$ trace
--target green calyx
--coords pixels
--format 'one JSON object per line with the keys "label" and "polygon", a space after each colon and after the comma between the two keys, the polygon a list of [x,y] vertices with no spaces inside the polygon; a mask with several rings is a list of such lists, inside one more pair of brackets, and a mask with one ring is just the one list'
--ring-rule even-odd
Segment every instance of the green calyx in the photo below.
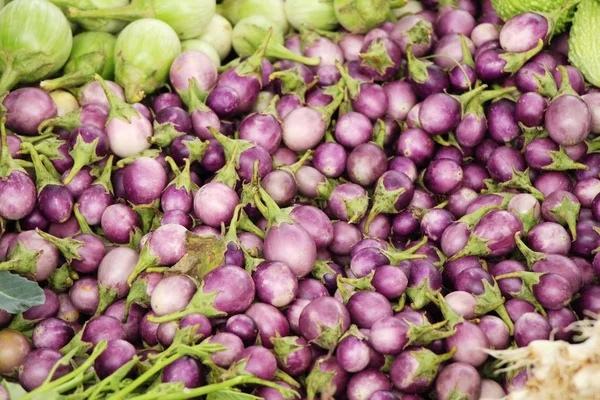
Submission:
{"label": "green calyx", "polygon": [[146,204],[132,205],[132,209],[139,215],[141,222],[141,233],[144,234],[148,233],[156,229],[160,226],[160,221],[162,214],[159,208],[159,199],[150,204]]}
{"label": "green calyx", "polygon": [[257,195],[255,195],[255,203],[264,218],[268,220],[268,228],[279,225],[283,223],[293,224],[295,223],[286,211],[282,210],[262,187],[257,187]]}
{"label": "green calyx", "polygon": [[60,153],[59,148],[65,144],[66,142],[60,139],[52,133],[47,133],[42,135],[34,138],[37,140],[22,140],[21,147],[19,154],[28,154],[28,149],[22,145],[25,141],[32,144],[39,155],[44,156],[51,160],[61,160],[65,157]]}
{"label": "green calyx", "polygon": [[565,95],[570,95],[574,96],[579,97],[579,96],[572,87],[570,81],[569,77],[568,72],[564,66],[561,65],[556,68],[559,70],[561,77],[561,84],[556,94],[553,99],[554,100],[559,97]]}
{"label": "green calyx", "polygon": [[496,182],[491,179],[484,180],[488,192],[502,192],[506,189],[514,189],[526,191],[534,196],[537,200],[542,201],[544,200],[544,195],[532,185],[529,173],[529,168],[525,169],[525,171],[516,171],[513,167],[513,175],[510,180],[503,182]]}
{"label": "green calyx", "polygon": [[343,200],[344,205],[348,218],[348,222],[352,224],[359,222],[366,214],[368,210],[369,201],[368,194],[363,195],[359,196],[352,199]]}
{"label": "green calyx", "polygon": [[283,365],[287,365],[287,360],[290,354],[291,354],[308,346],[302,345],[297,343],[299,337],[295,336],[288,336],[282,337],[277,334],[277,336],[270,339],[273,346],[273,351],[276,357]]}
{"label": "green calyx", "polygon": [[52,289],[53,291],[61,293],[65,292],[71,288],[76,280],[80,278],[77,272],[71,268],[69,264],[65,263],[54,271],[48,279],[48,287]]}
{"label": "green calyx", "polygon": [[343,276],[339,275],[336,278],[336,283],[337,289],[341,297],[344,304],[347,304],[351,297],[356,293],[351,285],[350,285],[343,282],[342,281]]}
{"label": "green calyx", "polygon": [[313,268],[311,272],[312,276],[324,283],[324,276],[329,274],[330,275],[335,275],[336,271],[330,267],[331,261],[325,260],[316,260]]}
{"label": "green calyx", "polygon": [[385,144],[385,140],[386,130],[385,121],[381,120],[383,119],[378,119],[375,124],[373,128],[373,136],[372,143],[374,143],[383,149]]}
{"label": "green calyx", "polygon": [[522,241],[520,232],[516,232],[514,236],[516,244],[519,250],[525,258],[528,266],[530,267],[537,262],[546,259],[547,255],[544,253],[534,251],[527,247],[523,241]]}
{"label": "green calyx", "polygon": [[365,53],[358,53],[361,60],[360,64],[365,67],[369,67],[377,71],[380,75],[384,75],[388,69],[394,67],[395,63],[391,58],[388,53],[383,40],[374,40],[369,46]]}
{"label": "green calyx", "polygon": [[429,73],[427,67],[432,64],[430,61],[422,60],[415,57],[412,51],[412,45],[408,44],[406,52],[408,73],[408,77],[413,81],[421,84],[425,82],[429,79]]}
{"label": "green calyx", "polygon": [[249,253],[246,249],[242,247],[241,249],[244,254],[244,267],[246,271],[250,274],[251,274],[257,269],[259,265],[265,261],[263,258],[259,258],[256,254],[249,254]]}
{"label": "green calyx", "polygon": [[[351,99],[355,99],[359,96],[360,92],[360,88],[361,82],[354,78],[350,75],[346,66],[342,66],[336,59],[335,65],[339,72],[340,72],[341,76],[340,82],[343,82],[346,90]],[[333,85],[334,87],[338,85]],[[342,98],[343,101],[343,95]]]}
{"label": "green calyx", "polygon": [[506,88],[494,89],[489,90],[485,90],[481,92],[474,97],[467,103],[464,108],[464,113],[463,117],[468,114],[473,114],[479,117],[485,118],[485,114],[483,106],[487,102],[501,98],[506,95],[509,95],[517,91],[517,87],[510,87]]}
{"label": "green calyx", "polygon": [[514,326],[504,305],[506,299],[501,295],[500,288],[495,280],[492,286],[487,280],[483,279],[482,281],[484,288],[484,294],[476,295],[475,297],[477,301],[475,308],[475,312],[478,316],[487,314],[491,311],[495,311],[509,328],[509,333],[513,335]]}
{"label": "green calyx", "polygon": [[417,350],[410,351],[410,355],[416,360],[419,365],[412,378],[414,379],[425,378],[428,383],[432,383],[438,373],[440,365],[445,362],[450,360],[456,352],[457,348],[454,346],[450,352],[439,355],[426,348],[421,348]]}
{"label": "green calyx", "polygon": [[414,253],[426,244],[428,239],[425,235],[417,244],[407,249],[403,250],[399,250],[390,245],[386,250],[381,250],[381,253],[387,257],[391,265],[396,265],[403,261],[407,260],[418,259],[424,259],[428,256]]}
{"label": "green calyx", "polygon": [[577,232],[576,227],[581,207],[580,203],[571,201],[567,196],[564,196],[561,203],[556,207],[551,209],[550,213],[556,218],[557,222],[564,226],[567,226],[572,237],[572,241],[577,239]]}
{"label": "green calyx", "polygon": [[150,245],[151,240],[149,238],[144,244],[140,253],[138,261],[132,272],[130,274],[127,280],[128,285],[132,286],[134,282],[138,275],[145,271],[149,268],[159,266],[159,256],[151,254]]}
{"label": "green calyx", "polygon": [[59,116],[45,120],[38,127],[38,132],[45,132],[48,128],[59,127],[63,128],[69,131],[71,131],[81,126],[81,119],[82,108],[78,108],[62,116]]}
{"label": "green calyx", "polygon": [[362,291],[366,290],[375,291],[375,289],[371,283],[375,273],[374,269],[372,272],[365,276],[361,278],[345,278],[340,275],[338,279],[341,283],[345,284],[359,291]]}
{"label": "green calyx", "polygon": [[84,167],[92,164],[102,159],[102,157],[97,156],[96,151],[100,138],[96,138],[90,143],[86,143],[83,139],[81,135],[77,135],[76,143],[72,150],[68,151],[73,159],[74,163],[68,176],[64,180],[65,185],[69,184],[79,171]]}
{"label": "green calyx", "polygon": [[148,294],[148,281],[145,279],[136,279],[131,286],[128,294],[126,298],[125,305],[124,322],[127,320],[132,304],[137,304],[143,307],[148,308],[150,305],[150,297]]}
{"label": "green calyx", "polygon": [[422,283],[417,286],[407,288],[406,291],[407,296],[411,299],[411,307],[414,309],[421,309],[426,306],[430,303],[430,296],[438,290],[432,290],[429,284],[429,278],[426,276]]}
{"label": "green calyx", "polygon": [[230,157],[222,168],[217,171],[213,180],[215,182],[220,182],[234,189],[236,188],[238,183],[239,177],[237,173],[237,165],[239,157],[239,148],[237,144],[234,147]]}
{"label": "green calyx", "polygon": [[39,194],[47,185],[54,185],[61,186],[61,184],[57,178],[49,171],[42,161],[38,153],[32,144],[27,142],[22,142],[21,146],[28,151],[32,160],[34,167],[36,175],[36,186]]}
{"label": "green calyx", "polygon": [[340,337],[340,341],[348,337],[353,337],[357,338],[361,340],[365,340],[369,339],[365,335],[361,333],[359,329],[356,325],[352,324],[346,332]]}
{"label": "green calyx", "polygon": [[5,123],[5,117],[0,122],[1,147],[0,148],[0,179],[6,179],[14,171],[18,171],[26,173],[25,169],[19,165],[16,161],[12,159],[8,145],[7,138]]}
{"label": "green calyx", "polygon": [[523,133],[524,142],[523,145],[523,152],[526,148],[534,139],[548,137],[547,131],[542,127],[528,127],[523,124],[519,121],[519,125]]}
{"label": "green calyx", "polygon": [[[241,247],[238,239],[237,232],[237,228],[240,214],[243,207],[242,205],[237,205],[234,210],[234,212],[227,232],[224,236],[224,240],[226,245],[233,243],[239,248]],[[224,224],[222,224],[223,228],[224,230]]]}
{"label": "green calyx", "polygon": [[216,291],[208,293],[204,292],[203,285],[202,284],[190,301],[187,307],[181,311],[157,317],[151,316],[147,319],[151,322],[160,324],[165,322],[176,321],[188,315],[196,313],[202,314],[208,317],[219,317],[227,314],[214,308],[214,301],[220,292]]}
{"label": "green calyx", "polygon": [[253,173],[251,178],[249,182],[242,182],[242,188],[240,198],[241,199],[240,203],[244,206],[249,205],[256,208],[255,199],[258,194],[258,190],[260,183],[259,170],[258,172],[259,162],[260,161],[256,160],[253,165]]}
{"label": "green calyx", "polygon": [[332,383],[333,379],[336,375],[336,371],[321,371],[321,364],[328,360],[325,358],[321,358],[316,361],[306,379],[307,395],[307,400],[314,400],[317,394],[321,393],[321,398],[330,398],[332,399],[337,389]]}
{"label": "green calyx", "polygon": [[162,154],[161,150],[157,149],[147,149],[138,154],[128,157],[120,159],[116,164],[116,168],[119,169],[123,168],[131,164],[136,160],[140,158],[151,158],[155,159]]}
{"label": "green calyx", "polygon": [[327,177],[325,182],[320,182],[317,186],[317,198],[324,201],[329,200],[332,193],[335,188],[340,185],[340,182],[336,180]]}
{"label": "green calyx", "polygon": [[548,150],[547,153],[551,158],[552,160],[551,164],[542,167],[542,170],[556,171],[579,170],[588,170],[589,168],[587,165],[577,162],[571,159],[567,154],[563,146],[560,146],[559,150]]}
{"label": "green calyx", "polygon": [[185,132],[181,132],[175,129],[175,125],[170,122],[160,124],[154,120],[153,135],[147,139],[150,144],[156,145],[161,148],[165,148],[171,145],[172,142],[177,138],[185,135]]}
{"label": "green calyx", "polygon": [[189,78],[189,87],[187,91],[177,90],[177,92],[185,105],[186,105],[190,114],[195,110],[208,111],[210,110],[204,102],[208,96],[209,92],[201,90],[198,85],[197,79],[193,78]]}
{"label": "green calyx", "polygon": [[506,53],[499,55],[499,58],[503,59],[506,63],[503,68],[504,72],[512,74],[516,73],[525,63],[541,51],[544,46],[544,42],[540,39],[536,47],[528,51],[521,53]]}
{"label": "green calyx", "polygon": [[[420,325],[405,321],[403,321],[409,325],[409,329],[406,336],[409,338],[408,346],[411,345],[426,346],[437,340],[441,340],[453,336],[456,332],[453,326],[447,327],[450,329],[445,329],[449,323],[448,319],[435,324],[427,323]],[[434,298],[438,293],[430,295]]]}
{"label": "green calyx", "polygon": [[548,69],[543,65],[544,71],[544,75],[534,74],[532,76],[535,80],[538,86],[538,93],[545,97],[553,98],[557,95],[558,91],[556,81]]}
{"label": "green calyx", "polygon": [[496,280],[499,280],[511,278],[518,278],[521,280],[522,284],[520,292],[511,292],[510,295],[515,298],[527,301],[535,307],[542,315],[546,316],[546,313],[544,309],[534,296],[533,287],[534,286],[540,283],[540,278],[546,273],[539,273],[528,271],[518,271],[516,272],[506,274],[495,277]]}
{"label": "green calyx", "polygon": [[104,187],[107,194],[108,193],[113,194],[113,189],[112,182],[111,178],[114,158],[114,155],[110,155],[107,160],[105,165],[99,177],[94,181],[93,185],[100,185]]}
{"label": "green calyx", "polygon": [[483,257],[492,253],[488,246],[490,239],[483,239],[471,233],[468,239],[467,243],[464,248],[449,258],[447,259],[450,261],[454,261],[463,257],[468,256],[478,256]]}
{"label": "green calyx", "polygon": [[7,328],[12,330],[17,331],[22,333],[29,338],[31,339],[32,331],[36,323],[43,319],[39,319],[29,320],[24,318],[22,313],[18,313],[20,314],[15,315]]}
{"label": "green calyx", "polygon": [[117,300],[119,296],[119,291],[112,287],[104,285],[100,283],[98,284],[99,296],[99,302],[95,313],[95,317],[101,315],[106,309],[106,308]]}
{"label": "green calyx", "polygon": [[460,218],[457,222],[466,224],[467,228],[470,229],[474,228],[477,223],[488,213],[493,210],[497,210],[506,208],[506,206],[502,207],[502,206],[491,205],[487,206],[481,208],[474,212],[466,215]]}
{"label": "green calyx", "polygon": [[536,209],[534,207],[525,213],[520,213],[515,210],[511,210],[511,213],[515,214],[519,218],[523,224],[524,230],[525,235],[535,226],[540,222],[539,209],[536,216]]}
{"label": "green calyx", "polygon": [[36,228],[36,232],[44,239],[56,247],[70,264],[74,260],[82,260],[79,250],[84,244],[84,242],[74,239],[70,237],[63,238],[59,238],[42,231]]}
{"label": "green calyx", "polygon": [[245,77],[249,76],[253,76],[257,79],[262,83],[262,61],[266,54],[267,48],[273,34],[273,30],[271,27],[266,34],[260,45],[257,49],[252,55],[235,67],[236,73],[240,76]]}
{"label": "green calyx", "polygon": [[[408,51],[408,47],[412,47],[413,45],[417,45],[422,44],[426,45],[430,43],[433,33],[433,28],[431,23],[421,18],[415,25],[405,32],[409,39],[409,44],[407,47],[407,53]],[[411,56],[414,58],[414,55]],[[411,51],[412,54],[412,48]]]}
{"label": "green calyx", "polygon": [[318,77],[315,77],[311,83],[306,84],[299,71],[298,66],[291,69],[273,72],[269,77],[271,81],[278,79],[281,83],[281,95],[292,94],[296,95],[303,105],[305,102],[305,93],[318,82]]}
{"label": "green calyx", "polygon": [[326,128],[328,128],[331,122],[332,117],[338,109],[344,99],[345,93],[345,87],[346,83],[345,79],[341,79],[337,83],[326,88],[323,93],[330,96],[334,99],[328,104],[324,106],[313,107],[317,110],[322,114],[322,118],[325,123]]}
{"label": "green calyx", "polygon": [[[463,34],[459,34],[459,37],[461,41],[462,57],[462,64],[467,65],[473,68],[475,68],[475,63],[472,56],[467,43],[466,38]],[[474,84],[474,82],[469,82],[469,87],[472,87]]]}
{"label": "green calyx", "polygon": [[209,141],[203,141],[199,139],[194,139],[192,140],[183,140],[182,142],[188,149],[190,153],[189,158],[190,162],[201,162],[207,150],[210,143]]}
{"label": "green calyx", "polygon": [[80,229],[79,230],[80,233],[84,233],[91,234],[95,235],[94,231],[92,230],[84,216],[81,214],[78,203],[75,203],[73,207],[73,213],[78,223]]}
{"label": "green calyx", "polygon": [[226,159],[231,159],[236,151],[236,157],[234,158],[236,165],[239,161],[239,157],[242,152],[256,146],[254,144],[246,140],[237,139],[233,139],[224,135],[214,128],[212,127],[207,127],[213,136],[219,143],[223,147]]}
{"label": "green calyx", "polygon": [[365,224],[365,233],[368,234],[370,225],[374,218],[380,213],[393,214],[397,214],[400,210],[396,209],[396,204],[402,195],[406,192],[406,188],[401,188],[390,191],[386,189],[383,179],[379,179],[375,188],[373,195],[373,203]]}
{"label": "green calyx", "polygon": [[312,159],[314,152],[313,150],[307,150],[298,161],[291,165],[286,165],[277,167],[278,170],[286,171],[288,172],[294,177],[300,168],[305,164]]}
{"label": "green calyx", "polygon": [[446,322],[446,326],[452,331],[456,325],[465,321],[463,317],[458,314],[447,305],[444,298],[440,292],[436,292],[434,295],[430,296],[430,300],[435,304],[440,311]]}
{"label": "green calyx", "polygon": [[192,181],[191,176],[191,161],[186,158],[183,170],[179,170],[173,159],[169,156],[167,156],[166,159],[176,177],[171,181],[169,185],[175,185],[175,188],[179,190],[179,189],[184,188],[189,193],[198,189],[198,186]]}
{"label": "green calyx", "polygon": [[391,10],[389,0],[334,0],[333,4],[336,17],[340,24],[347,30],[356,34],[363,34],[380,25],[385,22],[389,15]]}
{"label": "green calyx", "polygon": [[139,114],[135,108],[129,104],[122,100],[113,93],[108,86],[103,78],[99,74],[94,74],[94,80],[98,81],[102,88],[106,96],[109,103],[110,109],[109,114],[107,118],[107,124],[115,118],[123,120],[130,122],[134,118],[141,118]]}

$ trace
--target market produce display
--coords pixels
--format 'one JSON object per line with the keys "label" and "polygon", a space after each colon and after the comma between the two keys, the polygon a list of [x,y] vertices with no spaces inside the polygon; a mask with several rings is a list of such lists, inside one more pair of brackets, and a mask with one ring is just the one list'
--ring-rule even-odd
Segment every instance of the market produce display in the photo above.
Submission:
{"label": "market produce display", "polygon": [[0,0],[0,318],[0,400],[348,399],[355,400],[600,399],[600,322],[600,137],[600,0],[102,0]]}

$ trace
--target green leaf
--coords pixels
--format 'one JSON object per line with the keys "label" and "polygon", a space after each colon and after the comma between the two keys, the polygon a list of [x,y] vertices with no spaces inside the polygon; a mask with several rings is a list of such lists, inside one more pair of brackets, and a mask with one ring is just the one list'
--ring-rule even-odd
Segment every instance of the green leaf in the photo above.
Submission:
{"label": "green leaf", "polygon": [[227,249],[224,239],[213,236],[207,236],[188,234],[186,238],[186,253],[179,262],[170,269],[169,273],[179,273],[188,274],[196,278],[201,279],[207,274],[219,266],[223,265],[225,253]]}
{"label": "green leaf", "polygon": [[600,3],[596,0],[582,0],[578,6],[573,19],[573,24],[570,32],[569,47],[569,59],[582,73],[587,81],[596,86],[600,86],[600,42],[596,30],[600,23]]}
{"label": "green leaf", "polygon": [[[492,0],[492,4],[494,9],[503,20],[506,21],[518,14],[521,14],[527,12],[547,12],[552,11],[564,5],[568,0]],[[564,16],[557,21],[555,32],[558,33],[564,31],[568,22],[572,19],[572,8],[570,11],[564,14]],[[592,33],[594,27],[591,25]],[[591,3],[597,0],[590,0]]]}
{"label": "green leaf", "polygon": [[45,298],[43,291],[37,283],[17,275],[11,273],[7,271],[0,271],[0,308],[12,314],[17,314],[26,311],[32,307],[44,304]]}

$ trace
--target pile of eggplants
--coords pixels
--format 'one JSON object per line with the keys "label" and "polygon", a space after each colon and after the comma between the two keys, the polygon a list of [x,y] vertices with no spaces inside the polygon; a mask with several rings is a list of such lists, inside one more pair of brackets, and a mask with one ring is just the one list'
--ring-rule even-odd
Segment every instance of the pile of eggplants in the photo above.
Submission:
{"label": "pile of eggplants", "polygon": [[[556,19],[577,2],[566,2],[554,11],[521,13],[503,22],[488,1],[414,2],[399,10],[397,2],[381,2],[387,14],[368,13],[364,1],[335,1],[330,14],[357,29],[335,29],[337,19],[321,28],[275,23],[258,11],[232,14],[234,54],[219,69],[211,56],[179,42],[196,36],[193,24],[169,24],[170,15],[157,0],[100,8],[79,1],[56,2],[72,21],[101,28],[62,42],[70,51],[50,56],[23,40],[10,42],[0,27],[0,90],[3,94],[0,129],[0,399],[242,399],[456,400],[499,399],[527,386],[528,368],[501,371],[489,351],[525,347],[537,340],[577,341],[569,325],[600,313],[600,143],[600,93],[569,60],[569,32],[558,33]],[[37,6],[59,10],[43,0],[15,0],[0,12],[0,23]],[[159,46],[160,56],[150,61],[138,49]],[[306,13],[326,5],[307,0]],[[192,13],[185,0],[173,12]],[[116,39],[108,32],[123,29]]]}

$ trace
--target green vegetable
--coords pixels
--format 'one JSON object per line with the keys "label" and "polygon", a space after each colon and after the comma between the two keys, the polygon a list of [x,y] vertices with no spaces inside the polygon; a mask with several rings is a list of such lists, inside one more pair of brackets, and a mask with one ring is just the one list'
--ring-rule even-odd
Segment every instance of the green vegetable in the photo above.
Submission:
{"label": "green vegetable", "polygon": [[[505,21],[519,14],[527,12],[550,12],[565,5],[570,0],[491,0],[493,7],[501,18]],[[573,16],[573,9],[571,9],[556,21],[555,33],[559,33],[565,31],[567,23],[570,22]]]}
{"label": "green vegetable", "polygon": [[205,31],[198,39],[210,44],[216,51],[220,59],[221,60],[225,59],[231,51],[232,45],[232,30],[233,28],[230,22],[225,18],[219,14],[215,14],[209,23]]}
{"label": "green vegetable", "polygon": [[285,0],[285,13],[290,24],[298,31],[301,27],[312,29],[318,29],[330,31],[334,30],[338,25],[338,21],[334,10],[333,1],[313,0]]}
{"label": "green vegetable", "polygon": [[[64,9],[71,7],[77,8],[83,10],[110,9],[125,6],[129,4],[129,0],[48,0],[51,2]],[[105,18],[79,18],[75,21],[86,30],[91,31],[100,31],[112,33],[116,33],[122,30],[128,22],[122,20]]]}
{"label": "green vegetable", "polygon": [[90,10],[86,10],[75,7],[68,8],[67,13],[68,16],[78,22],[83,18],[110,18],[125,21],[133,21],[145,18],[154,18],[162,21],[170,25],[176,32],[180,39],[189,39],[198,37],[204,32],[209,22],[215,13],[216,5],[216,0],[132,0],[130,4],[121,7]]}
{"label": "green vegetable", "polygon": [[45,300],[44,293],[37,283],[6,271],[0,271],[0,308],[12,314],[16,314],[27,311],[31,307],[44,304]]}
{"label": "green vegetable", "polygon": [[289,26],[284,7],[284,0],[224,0],[220,8],[223,16],[235,25],[242,19],[256,15],[263,16],[269,19],[284,32],[288,31]]}
{"label": "green vegetable", "polygon": [[270,20],[265,17],[259,16],[253,16],[241,20],[234,28],[232,38],[233,47],[236,53],[241,57],[250,56],[256,51],[263,41],[268,33],[269,29],[273,30],[271,38],[268,43],[266,51],[266,56],[296,61],[308,65],[319,65],[320,59],[301,56],[291,51],[284,46],[284,37],[282,31],[272,24]]}
{"label": "green vegetable", "polygon": [[112,34],[104,32],[84,32],[73,37],[73,45],[70,57],[63,70],[64,76],[50,80],[42,81],[40,85],[42,89],[49,91],[55,90],[61,88],[68,88],[81,86],[93,79],[93,75],[97,73],[105,79],[110,80],[114,80],[114,51],[116,39]]}
{"label": "green vegetable", "polygon": [[0,68],[2,75],[0,82],[0,94],[5,93],[19,83],[32,83],[59,71],[68,59],[71,49],[73,40],[69,23],[59,8],[44,0],[17,0],[12,2],[0,11]]}
{"label": "green vegetable", "polygon": [[363,34],[385,22],[389,15],[391,9],[390,0],[333,0],[335,14],[339,22],[344,28],[353,33],[359,34]]}
{"label": "green vegetable", "polygon": [[569,59],[573,65],[577,67],[582,73],[587,81],[596,86],[600,86],[600,40],[596,30],[600,24],[600,3],[596,0],[582,0],[578,6],[577,10],[573,19],[573,24],[570,32],[569,47]]}
{"label": "green vegetable", "polygon": [[154,19],[141,19],[130,24],[122,31],[117,39],[115,48],[116,60],[115,76],[116,82],[124,88],[127,102],[138,102],[147,94],[151,94],[165,84],[172,63],[181,51],[181,45],[176,33],[167,23]]}
{"label": "green vegetable", "polygon": [[183,52],[191,50],[198,51],[203,53],[209,57],[214,63],[217,68],[221,66],[221,59],[216,51],[210,44],[203,40],[197,39],[192,39],[181,42],[181,51]]}

